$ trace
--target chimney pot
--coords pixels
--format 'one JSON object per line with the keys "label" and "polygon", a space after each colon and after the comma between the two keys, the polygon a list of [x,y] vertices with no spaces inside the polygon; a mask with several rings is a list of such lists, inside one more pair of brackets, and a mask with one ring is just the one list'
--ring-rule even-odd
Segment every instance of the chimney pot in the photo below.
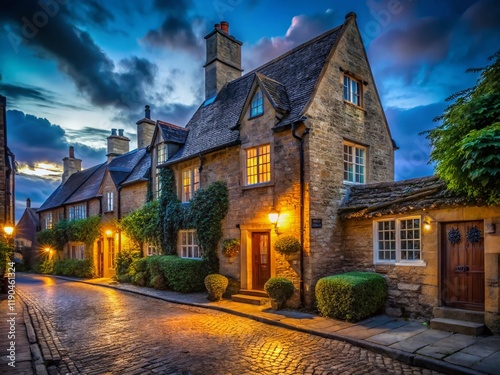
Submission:
{"label": "chimney pot", "polygon": [[28,198],[26,200],[26,206],[27,208],[31,208],[31,200],[32,199]]}
{"label": "chimney pot", "polygon": [[214,29],[220,29],[220,24],[214,24]]}
{"label": "chimney pot", "polygon": [[74,149],[73,145],[72,147],[71,145],[69,148],[69,158],[75,158]]}
{"label": "chimney pot", "polygon": [[117,129],[111,129],[111,134],[112,136],[116,136],[117,134]]}
{"label": "chimney pot", "polygon": [[118,129],[118,135],[122,137],[124,136],[124,130],[122,129]]}
{"label": "chimney pot", "polygon": [[226,32],[224,33],[229,34],[229,23],[226,21],[221,21],[220,23],[220,27],[221,31]]}
{"label": "chimney pot", "polygon": [[151,118],[150,115],[150,107],[151,106],[147,105],[145,107],[145,118],[149,119]]}

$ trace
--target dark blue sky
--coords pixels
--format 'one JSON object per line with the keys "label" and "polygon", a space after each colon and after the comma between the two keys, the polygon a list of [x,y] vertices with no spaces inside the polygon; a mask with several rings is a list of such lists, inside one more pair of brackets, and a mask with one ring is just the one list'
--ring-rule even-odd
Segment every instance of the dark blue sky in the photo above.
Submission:
{"label": "dark blue sky", "polygon": [[27,197],[31,198],[34,206],[39,206],[60,182],[61,165],[69,145],[75,145],[76,156],[83,160],[84,169],[105,160],[105,140],[111,128],[122,128],[135,144],[135,122],[142,117],[145,103],[151,105],[153,118],[184,125],[203,99],[204,36],[221,20],[229,21],[231,34],[244,43],[242,52],[243,68],[248,71],[313,37],[342,23],[346,13],[354,10],[393,137],[400,148],[396,153],[396,180],[432,174],[432,166],[427,164],[429,156],[428,141],[418,133],[436,126],[432,120],[446,108],[445,98],[457,91],[474,85],[477,75],[464,73],[467,68],[485,66],[487,58],[500,48],[500,4],[497,0],[467,1],[412,0],[316,1],[213,0],[209,1],[179,0],[110,0],[103,2],[92,0],[4,0],[0,17],[0,94],[7,96],[9,144],[15,153],[19,164],[16,195],[19,219]]}

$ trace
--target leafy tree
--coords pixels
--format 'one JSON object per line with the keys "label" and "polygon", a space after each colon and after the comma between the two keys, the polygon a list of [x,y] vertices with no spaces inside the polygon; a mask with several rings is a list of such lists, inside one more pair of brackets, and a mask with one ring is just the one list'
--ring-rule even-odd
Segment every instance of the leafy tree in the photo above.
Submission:
{"label": "leafy tree", "polygon": [[449,189],[474,199],[484,200],[488,204],[495,205],[500,203],[500,50],[488,59],[493,63],[483,68],[468,69],[467,72],[480,72],[481,74],[475,86],[457,93],[446,99],[454,102],[446,108],[443,114],[433,120],[443,122],[438,127],[426,133],[432,147],[431,160],[436,162],[436,172],[447,184]]}

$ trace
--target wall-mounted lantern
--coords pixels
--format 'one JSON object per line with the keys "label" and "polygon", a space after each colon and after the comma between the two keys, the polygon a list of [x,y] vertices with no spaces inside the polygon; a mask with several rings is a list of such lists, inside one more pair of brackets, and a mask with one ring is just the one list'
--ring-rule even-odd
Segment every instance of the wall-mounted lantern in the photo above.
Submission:
{"label": "wall-mounted lantern", "polygon": [[274,227],[276,234],[279,234],[278,230],[278,226],[279,215],[281,214],[273,206],[268,214],[269,220]]}

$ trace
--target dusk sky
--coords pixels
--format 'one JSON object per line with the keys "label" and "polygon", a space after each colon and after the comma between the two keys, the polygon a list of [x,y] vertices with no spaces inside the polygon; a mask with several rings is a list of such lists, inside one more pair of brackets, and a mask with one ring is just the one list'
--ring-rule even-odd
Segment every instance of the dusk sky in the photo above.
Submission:
{"label": "dusk sky", "polygon": [[104,161],[106,140],[112,128],[124,128],[133,149],[135,144],[136,121],[144,116],[144,104],[150,104],[153,119],[159,119],[184,126],[204,98],[205,35],[221,20],[229,21],[230,34],[243,42],[242,55],[243,69],[247,72],[298,45],[344,22],[345,15],[351,11],[357,12],[357,20],[393,137],[400,149],[396,153],[396,180],[433,174],[433,168],[428,164],[429,154],[428,141],[418,133],[436,126],[432,119],[442,113],[448,96],[475,83],[478,74],[465,74],[466,68],[486,66],[488,57],[500,48],[500,4],[498,0],[466,1],[413,0],[317,1],[210,0],[206,1],[180,0],[109,0],[102,2],[95,0],[2,0],[0,11],[0,94],[7,97],[8,144],[17,157],[19,172],[16,182],[16,219],[20,219],[27,197],[31,198],[33,207],[39,207],[59,184],[63,157],[67,156],[69,144],[74,146],[76,157],[82,158],[84,169]]}

